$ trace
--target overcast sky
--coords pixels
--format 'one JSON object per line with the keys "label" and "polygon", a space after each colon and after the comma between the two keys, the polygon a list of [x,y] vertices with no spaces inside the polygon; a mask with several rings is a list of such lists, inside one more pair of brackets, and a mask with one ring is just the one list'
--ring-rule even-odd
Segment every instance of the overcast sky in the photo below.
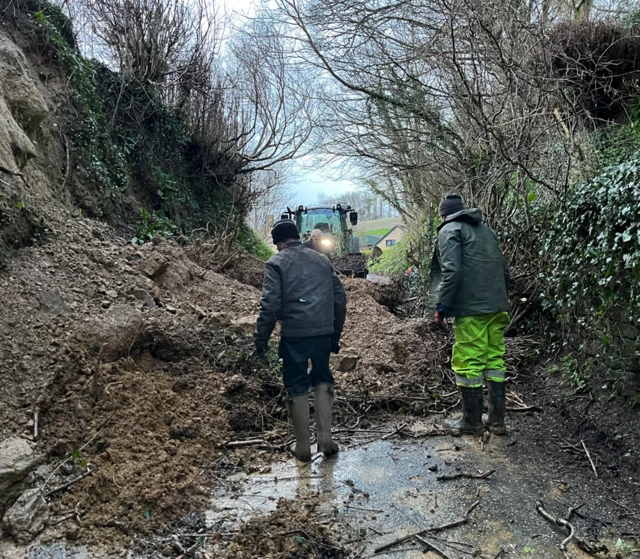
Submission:
{"label": "overcast sky", "polygon": [[[308,205],[316,203],[318,194],[328,194],[335,195],[337,203],[341,193],[357,189],[357,185],[350,180],[340,177],[340,172],[331,164],[325,164],[314,162],[308,157],[304,162],[300,161],[294,162],[293,171],[297,179],[291,184],[295,188],[296,196],[294,203]],[[258,4],[261,0],[222,0],[226,6],[227,10],[233,21],[239,22],[243,15],[251,15],[253,11],[253,6]]]}

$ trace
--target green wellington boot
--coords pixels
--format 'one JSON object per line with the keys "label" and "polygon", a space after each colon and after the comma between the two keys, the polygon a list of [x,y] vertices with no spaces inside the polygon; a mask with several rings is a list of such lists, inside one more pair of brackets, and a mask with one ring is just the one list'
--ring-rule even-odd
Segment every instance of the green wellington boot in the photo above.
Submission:
{"label": "green wellington boot", "polygon": [[505,382],[498,382],[488,381],[488,420],[487,424],[491,433],[499,436],[506,435],[506,428],[504,420],[505,416]]}
{"label": "green wellington boot", "polygon": [[484,431],[484,427],[482,423],[483,401],[483,391],[482,387],[472,388],[460,387],[463,409],[463,414],[461,419],[457,420],[446,420],[445,424],[452,429],[452,434],[457,436],[463,434],[482,435]]}
{"label": "green wellington boot", "polygon": [[310,435],[309,398],[308,393],[303,395],[293,396],[289,396],[284,400],[292,420],[296,442],[291,449],[297,460],[303,463],[311,463]]}
{"label": "green wellington boot", "polygon": [[314,388],[316,427],[317,431],[318,451],[323,453],[328,456],[335,454],[339,448],[337,443],[333,440],[331,435],[332,415],[333,393],[333,385],[328,383],[320,383]]}

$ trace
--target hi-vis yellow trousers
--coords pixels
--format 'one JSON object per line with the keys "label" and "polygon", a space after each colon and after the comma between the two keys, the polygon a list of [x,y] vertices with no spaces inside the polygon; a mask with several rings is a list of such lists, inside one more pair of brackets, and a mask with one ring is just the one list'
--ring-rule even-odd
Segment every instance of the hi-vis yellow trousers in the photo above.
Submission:
{"label": "hi-vis yellow trousers", "polygon": [[457,385],[470,388],[481,387],[484,379],[495,382],[504,382],[506,369],[504,361],[505,348],[504,337],[504,332],[510,321],[507,311],[483,315],[455,318],[454,329],[455,340],[452,356],[452,368],[455,372]]}

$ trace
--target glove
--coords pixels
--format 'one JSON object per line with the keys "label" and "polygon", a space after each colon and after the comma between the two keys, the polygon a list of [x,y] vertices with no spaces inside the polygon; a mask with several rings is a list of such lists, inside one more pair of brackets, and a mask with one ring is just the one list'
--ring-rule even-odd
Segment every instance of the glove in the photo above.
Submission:
{"label": "glove", "polygon": [[437,310],[435,311],[434,320],[435,326],[439,329],[443,329],[444,327],[444,320],[445,316],[439,311]]}
{"label": "glove", "polygon": [[331,346],[331,353],[338,354],[339,354],[340,351],[340,347],[339,338],[338,338],[334,336],[332,339]]}
{"label": "glove", "polygon": [[440,303],[437,303],[435,307],[435,312],[434,321],[437,328],[441,329],[445,329],[446,327],[444,319],[451,314],[451,308],[447,306]]}
{"label": "glove", "polygon": [[256,343],[256,350],[255,355],[261,359],[266,361],[267,359],[268,361],[268,342],[260,341],[256,340],[255,345]]}

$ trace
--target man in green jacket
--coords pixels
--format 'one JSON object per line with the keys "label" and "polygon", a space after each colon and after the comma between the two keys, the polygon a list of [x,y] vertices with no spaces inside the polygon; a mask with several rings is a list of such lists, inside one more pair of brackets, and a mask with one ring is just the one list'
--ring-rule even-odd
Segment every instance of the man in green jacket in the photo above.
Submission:
{"label": "man in green jacket", "polygon": [[461,196],[449,193],[440,203],[440,213],[442,222],[439,226],[437,244],[432,265],[432,295],[435,302],[435,323],[440,326],[444,317],[455,317],[454,330],[455,342],[452,355],[452,365],[462,397],[463,415],[460,420],[446,422],[456,433],[479,434],[483,432],[482,418],[483,406],[483,379],[487,381],[489,392],[489,406],[488,427],[494,434],[504,435],[506,431],[504,422],[505,396],[504,332],[509,322],[509,305],[508,294],[510,279],[508,265],[500,250],[496,233],[484,223],[481,209],[464,209]]}

